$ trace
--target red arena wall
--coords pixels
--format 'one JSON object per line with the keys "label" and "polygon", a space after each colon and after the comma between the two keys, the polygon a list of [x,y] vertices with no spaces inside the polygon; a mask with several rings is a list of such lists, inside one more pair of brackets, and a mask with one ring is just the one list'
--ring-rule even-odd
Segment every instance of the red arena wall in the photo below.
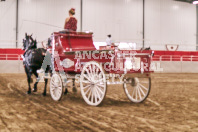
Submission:
{"label": "red arena wall", "polygon": [[[157,73],[198,73],[198,66],[197,68],[198,62],[198,52],[196,51],[153,51],[155,52],[154,56],[152,60],[153,65],[155,65],[156,69],[157,70],[153,70]],[[21,56],[24,52],[22,49],[0,49],[0,63],[1,67],[0,69],[0,73],[24,73],[23,64]]]}
{"label": "red arena wall", "polygon": [[[155,54],[153,58],[153,61],[198,61],[198,52],[196,51],[157,51],[156,49]],[[20,60],[18,59],[22,60],[21,58],[21,54],[22,54],[25,52],[21,49],[11,48],[13,49],[0,49],[0,60]]]}

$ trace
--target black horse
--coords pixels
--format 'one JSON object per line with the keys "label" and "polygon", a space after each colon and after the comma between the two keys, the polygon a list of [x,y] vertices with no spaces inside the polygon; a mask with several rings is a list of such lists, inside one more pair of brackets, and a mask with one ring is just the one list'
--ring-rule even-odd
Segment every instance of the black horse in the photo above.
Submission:
{"label": "black horse", "polygon": [[[32,35],[29,35],[25,34],[25,39],[23,39],[23,50],[25,50],[25,52],[23,56],[24,57],[23,62],[25,70],[27,77],[28,84],[29,88],[28,89],[27,94],[31,94],[31,88],[30,84],[32,81],[31,77],[33,73],[36,76],[37,80],[34,85],[33,93],[37,91],[37,85],[40,79],[38,75],[37,70],[41,69],[43,62],[45,58],[46,52],[47,52],[46,49],[42,48],[37,48],[37,41],[35,40],[33,40]],[[45,69],[45,74],[48,74],[46,73],[51,72],[51,69],[49,65],[46,65],[44,71]],[[48,79],[45,78],[45,86],[43,94],[45,97],[46,93],[46,90]]]}

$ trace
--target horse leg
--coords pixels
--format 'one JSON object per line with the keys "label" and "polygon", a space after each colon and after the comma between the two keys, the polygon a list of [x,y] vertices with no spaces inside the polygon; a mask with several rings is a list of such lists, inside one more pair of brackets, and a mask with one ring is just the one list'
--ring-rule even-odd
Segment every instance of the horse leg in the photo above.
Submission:
{"label": "horse leg", "polygon": [[72,79],[73,85],[72,91],[76,93],[77,91],[75,84],[75,79]]}
{"label": "horse leg", "polygon": [[31,72],[29,71],[28,70],[26,66],[25,65],[25,70],[27,77],[28,85],[28,89],[27,94],[31,94],[31,85],[30,87],[31,79]]}
{"label": "horse leg", "polygon": [[31,94],[31,87],[30,83],[33,81],[31,77],[32,74],[31,71],[28,75],[28,88],[29,86],[27,93],[27,94]]}
{"label": "horse leg", "polygon": [[43,92],[43,96],[46,96],[46,90],[48,81],[49,80],[45,78],[45,87]]}
{"label": "horse leg", "polygon": [[37,85],[40,79],[40,76],[39,78],[38,74],[36,70],[33,72],[37,79],[36,83],[35,81],[33,92],[37,92]]}
{"label": "horse leg", "polygon": [[[43,96],[46,96],[46,92],[48,80],[47,78],[43,79],[45,80],[45,87],[43,92]],[[45,70],[45,76],[48,76],[49,68],[49,66],[47,66],[47,68]]]}
{"label": "horse leg", "polygon": [[65,96],[68,92],[67,87],[65,87],[65,91],[64,94]]}
{"label": "horse leg", "polygon": [[[52,71],[51,73],[50,70],[50,68],[48,64],[46,68],[44,68],[45,70],[45,76],[48,76],[48,71],[49,73],[50,71],[50,75],[52,76]],[[43,79],[45,80],[45,85],[43,93],[43,96],[46,96],[46,92],[48,80],[47,78]]]}

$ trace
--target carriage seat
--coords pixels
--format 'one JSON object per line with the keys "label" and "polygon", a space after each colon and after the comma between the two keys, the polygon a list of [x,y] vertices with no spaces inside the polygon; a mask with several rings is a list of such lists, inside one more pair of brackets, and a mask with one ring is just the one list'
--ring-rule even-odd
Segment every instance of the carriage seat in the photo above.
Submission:
{"label": "carriage seat", "polygon": [[94,33],[92,32],[79,32],[73,31],[66,29],[58,32],[61,34],[70,34],[83,35],[92,35]]}

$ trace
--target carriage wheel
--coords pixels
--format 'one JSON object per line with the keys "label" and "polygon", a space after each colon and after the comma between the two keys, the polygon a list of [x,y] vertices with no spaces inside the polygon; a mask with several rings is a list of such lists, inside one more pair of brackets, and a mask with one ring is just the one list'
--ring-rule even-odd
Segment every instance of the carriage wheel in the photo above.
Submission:
{"label": "carriage wheel", "polygon": [[87,104],[94,106],[98,106],[103,100],[106,94],[106,79],[103,68],[96,62],[94,62],[93,61],[85,64],[81,73],[80,79],[80,83],[81,93],[83,97],[83,98]]}
{"label": "carriage wheel", "polygon": [[51,78],[50,85],[50,93],[53,100],[57,101],[61,99],[63,92],[63,85],[62,80],[60,76],[61,75],[55,74],[53,74]]}
{"label": "carriage wheel", "polygon": [[135,78],[131,78],[125,79],[124,84],[124,90],[126,94],[129,99],[130,100],[135,103],[139,103],[144,101],[147,97],[149,94],[151,86],[151,79],[149,78],[141,78],[133,77]]}

